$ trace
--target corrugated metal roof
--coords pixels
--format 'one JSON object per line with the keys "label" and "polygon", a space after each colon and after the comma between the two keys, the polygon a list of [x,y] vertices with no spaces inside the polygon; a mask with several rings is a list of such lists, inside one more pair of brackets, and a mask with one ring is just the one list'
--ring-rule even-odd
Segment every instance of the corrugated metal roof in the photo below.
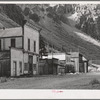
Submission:
{"label": "corrugated metal roof", "polygon": [[18,36],[22,36],[22,28],[21,27],[17,27],[15,28],[7,28],[3,30],[4,29],[0,29],[0,37],[5,37]]}
{"label": "corrugated metal roof", "polygon": [[0,14],[0,37],[4,37],[17,36],[21,36],[22,34],[22,30],[20,26],[21,25],[19,25],[8,17],[2,14]]}
{"label": "corrugated metal roof", "polygon": [[19,25],[8,17],[1,14],[0,15],[0,29],[4,28],[2,27],[8,28],[19,27],[21,25]]}
{"label": "corrugated metal roof", "polygon": [[27,22],[26,25],[36,30],[40,30],[42,28],[40,26],[35,23],[35,22],[30,19],[28,20],[27,18]]}

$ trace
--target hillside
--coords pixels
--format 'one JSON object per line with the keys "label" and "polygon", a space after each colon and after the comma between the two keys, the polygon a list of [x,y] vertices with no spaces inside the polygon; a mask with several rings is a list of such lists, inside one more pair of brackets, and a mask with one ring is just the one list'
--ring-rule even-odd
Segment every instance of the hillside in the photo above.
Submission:
{"label": "hillside", "polygon": [[[92,36],[92,35],[89,34],[92,32],[88,33],[88,34],[83,31],[83,33],[81,28],[79,28],[75,27],[81,23],[76,21],[79,21],[81,17],[75,15],[77,10],[75,10],[78,5],[56,5],[52,7],[51,5],[38,5],[33,4],[35,5],[9,5],[9,8],[8,5],[0,5],[1,7],[1,12],[13,20],[20,25],[22,25],[22,21],[23,19],[27,19],[31,21],[36,26],[38,26],[42,28],[41,34],[42,38],[42,40],[45,44],[46,47],[48,43],[49,45],[49,46],[54,48],[55,50],[67,52],[72,51],[78,51],[84,55],[87,59],[100,59],[100,44],[99,39],[98,37],[98,41],[96,37],[98,35],[99,37],[99,33],[97,34],[97,33]],[[76,19],[76,20],[74,19],[75,17]],[[85,21],[81,22],[84,23],[84,22]],[[88,29],[91,30],[91,29],[92,28]],[[97,30],[98,32],[100,31],[98,30]],[[95,39],[93,38],[94,36],[95,38]],[[12,8],[13,6],[13,10]],[[98,25],[99,27],[99,24]]]}

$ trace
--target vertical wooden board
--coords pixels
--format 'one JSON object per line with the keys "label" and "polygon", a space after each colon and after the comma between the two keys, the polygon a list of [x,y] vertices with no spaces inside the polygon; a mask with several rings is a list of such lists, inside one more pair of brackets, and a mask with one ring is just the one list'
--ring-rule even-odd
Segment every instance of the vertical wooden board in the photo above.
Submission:
{"label": "vertical wooden board", "polygon": [[6,77],[10,76],[10,60],[8,59],[6,60],[0,60],[0,76],[8,76]]}
{"label": "vertical wooden board", "polygon": [[84,63],[79,63],[79,72],[84,72]]}

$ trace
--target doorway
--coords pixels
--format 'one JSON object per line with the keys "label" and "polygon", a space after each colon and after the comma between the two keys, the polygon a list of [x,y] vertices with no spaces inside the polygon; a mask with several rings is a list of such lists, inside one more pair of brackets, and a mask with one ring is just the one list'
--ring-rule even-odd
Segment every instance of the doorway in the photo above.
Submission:
{"label": "doorway", "polygon": [[13,61],[13,76],[17,76],[17,65],[16,61]]}
{"label": "doorway", "polygon": [[33,72],[33,56],[29,55],[29,74],[31,74],[32,76]]}

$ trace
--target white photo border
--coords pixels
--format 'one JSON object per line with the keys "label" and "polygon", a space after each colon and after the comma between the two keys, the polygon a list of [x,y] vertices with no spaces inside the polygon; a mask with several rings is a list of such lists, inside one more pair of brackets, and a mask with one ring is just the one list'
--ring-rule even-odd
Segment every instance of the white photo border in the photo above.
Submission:
{"label": "white photo border", "polygon": [[[0,89],[0,99],[100,99],[100,90],[86,90],[88,89],[81,90],[77,90],[79,89],[74,90],[70,89],[71,90],[65,89],[67,90],[63,89],[65,90],[61,89]],[[0,1],[0,4],[42,4],[40,3],[45,4],[49,4],[47,3],[54,4],[76,4],[80,3],[84,4],[82,3],[87,4],[95,4],[100,3],[100,1]]]}

